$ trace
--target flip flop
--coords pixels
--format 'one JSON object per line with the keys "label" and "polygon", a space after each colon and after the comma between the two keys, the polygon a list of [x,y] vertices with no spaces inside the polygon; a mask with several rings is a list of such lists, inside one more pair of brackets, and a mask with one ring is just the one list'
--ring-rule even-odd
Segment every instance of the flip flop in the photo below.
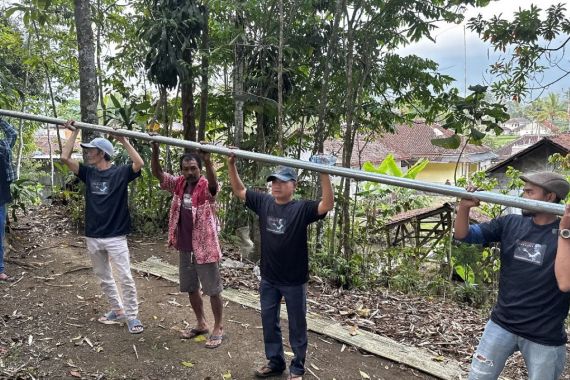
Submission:
{"label": "flip flop", "polygon": [[209,333],[209,329],[201,329],[194,328],[190,329],[182,330],[181,335],[181,339],[192,339],[196,337],[201,335],[205,335]]}
{"label": "flip flop", "polygon": [[[219,347],[222,343],[224,339],[224,335],[210,335],[205,345],[206,348],[210,349],[214,349]],[[207,343],[211,342],[214,341],[219,341],[219,343],[215,344],[209,344]]]}
{"label": "flip flop", "polygon": [[143,332],[144,330],[143,326],[140,320],[139,320],[135,318],[135,319],[128,320],[127,323],[128,331],[132,334],[138,334]]}
{"label": "flip flop", "polygon": [[0,283],[4,282],[8,283],[10,282],[14,282],[14,278],[9,276],[4,273],[0,273]]}
{"label": "flip flop", "polygon": [[125,322],[126,320],[126,315],[124,314],[119,315],[115,310],[108,311],[105,315],[98,318],[98,322],[104,324],[110,325],[111,324],[120,324]]}

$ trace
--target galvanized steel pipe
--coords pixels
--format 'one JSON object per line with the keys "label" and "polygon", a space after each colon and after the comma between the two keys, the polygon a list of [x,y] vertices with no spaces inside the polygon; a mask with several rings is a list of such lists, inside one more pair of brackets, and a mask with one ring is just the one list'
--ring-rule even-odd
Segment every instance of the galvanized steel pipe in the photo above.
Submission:
{"label": "galvanized steel pipe", "polygon": [[[179,147],[195,149],[201,149],[207,152],[225,155],[235,154],[236,157],[278,165],[284,165],[301,169],[305,169],[359,180],[375,182],[384,184],[462,198],[476,198],[482,201],[539,212],[546,212],[562,216],[564,212],[564,205],[520,198],[487,191],[481,191],[474,193],[467,192],[464,188],[448,185],[434,183],[367,172],[355,169],[317,164],[311,162],[236,149],[231,149],[227,147],[200,143],[123,129],[114,129],[110,127],[85,123],[76,121],[74,126],[83,129],[119,135],[142,140],[153,141]],[[0,109],[0,115],[17,118],[53,124],[63,125],[65,120],[45,116],[29,114],[15,111]]]}

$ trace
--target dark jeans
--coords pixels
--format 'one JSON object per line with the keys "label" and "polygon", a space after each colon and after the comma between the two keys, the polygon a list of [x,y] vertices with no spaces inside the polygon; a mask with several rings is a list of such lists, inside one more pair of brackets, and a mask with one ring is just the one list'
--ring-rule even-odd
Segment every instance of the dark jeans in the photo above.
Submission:
{"label": "dark jeans", "polygon": [[4,273],[4,239],[5,227],[6,213],[8,204],[0,204],[0,273]]}
{"label": "dark jeans", "polygon": [[286,366],[284,355],[282,340],[282,335],[280,325],[280,312],[281,298],[284,297],[287,308],[289,323],[289,340],[294,356],[290,365],[290,373],[297,375],[303,375],[305,371],[304,366],[306,357],[308,338],[307,339],[306,306],[306,296],[307,284],[292,286],[281,286],[272,284],[262,279],[260,285],[260,295],[261,313],[266,357],[269,361],[269,366],[275,370],[285,370]]}

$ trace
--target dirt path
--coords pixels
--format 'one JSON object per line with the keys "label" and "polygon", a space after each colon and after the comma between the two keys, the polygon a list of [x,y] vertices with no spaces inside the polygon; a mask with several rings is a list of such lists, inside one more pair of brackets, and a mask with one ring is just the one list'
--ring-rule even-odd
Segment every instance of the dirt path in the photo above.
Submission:
{"label": "dirt path", "polygon": [[[90,268],[82,239],[76,233],[68,232],[63,214],[58,221],[48,220],[27,227],[22,223],[12,236],[13,247],[7,269],[19,282],[0,285],[0,378],[171,379],[253,379],[253,370],[264,363],[264,357],[259,313],[231,302],[225,303],[225,332],[228,339],[216,350],[205,349],[202,342],[180,340],[178,330],[195,321],[186,295],[178,293],[177,286],[160,279],[135,274],[140,304],[140,316],[146,331],[140,335],[130,335],[125,326],[99,324],[95,320],[105,312],[107,306]],[[310,333],[307,366],[313,373],[307,372],[306,379],[433,379],[424,374],[401,365],[366,354],[316,334]],[[154,254],[172,258],[172,254],[166,253],[163,242],[134,237],[131,241],[132,261],[141,261]],[[286,324],[284,320],[284,335],[287,341]]]}

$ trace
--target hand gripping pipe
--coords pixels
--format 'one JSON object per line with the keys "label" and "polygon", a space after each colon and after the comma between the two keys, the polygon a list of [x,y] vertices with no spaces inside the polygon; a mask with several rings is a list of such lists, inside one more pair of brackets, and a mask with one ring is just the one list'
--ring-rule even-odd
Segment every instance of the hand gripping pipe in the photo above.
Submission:
{"label": "hand gripping pipe", "polygon": [[[222,146],[199,143],[129,130],[119,129],[76,121],[73,126],[82,129],[114,134],[142,140],[152,141],[185,148],[200,149],[204,151],[228,156],[233,153],[236,157],[278,165],[282,165],[360,180],[374,182],[461,198],[474,198],[487,202],[538,212],[545,212],[558,215],[564,215],[564,205],[515,197],[487,191],[481,191],[474,193],[467,192],[464,188],[448,185],[434,183],[367,172],[355,169],[325,165],[289,158],[229,148]],[[66,120],[8,110],[0,109],[0,115],[40,122],[63,125]]]}

